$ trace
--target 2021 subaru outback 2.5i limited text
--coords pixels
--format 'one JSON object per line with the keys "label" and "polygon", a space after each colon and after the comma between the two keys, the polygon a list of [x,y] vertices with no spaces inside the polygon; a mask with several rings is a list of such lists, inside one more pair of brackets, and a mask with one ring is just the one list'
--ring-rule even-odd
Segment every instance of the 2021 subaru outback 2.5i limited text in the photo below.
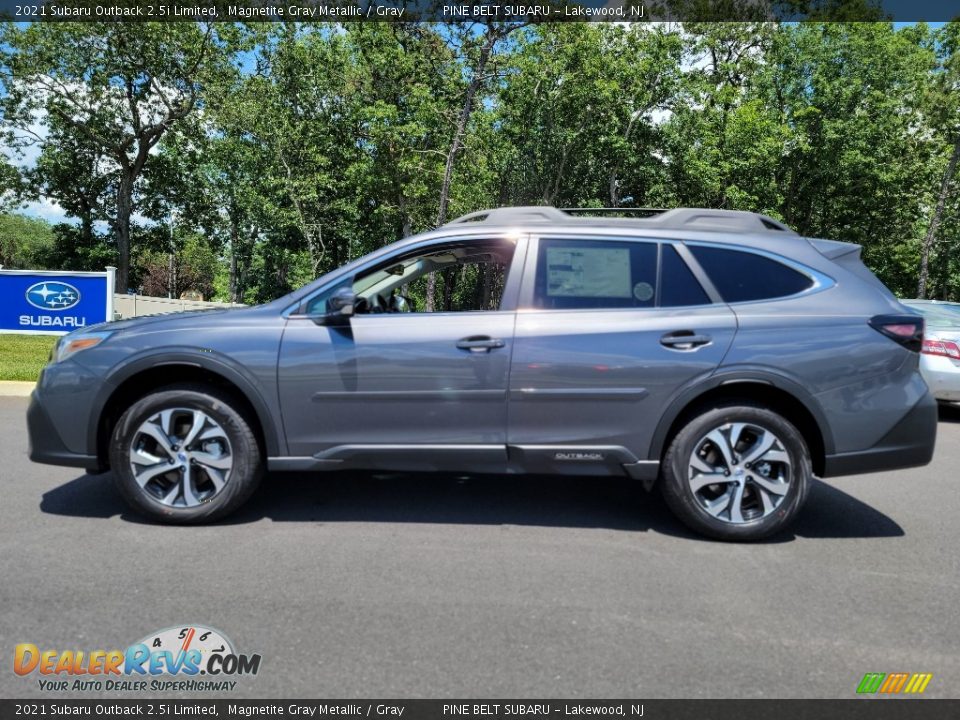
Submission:
{"label": "2021 subaru outback 2.5i limited text", "polygon": [[[933,453],[937,407],[917,369],[924,325],[862,265],[858,245],[802,237],[768,217],[743,212],[679,209],[644,218],[591,217],[542,206],[474,212],[433,231],[389,245],[275,301],[257,307],[156,316],[113,322],[70,333],[60,340],[35,389],[28,413],[32,460],[112,472],[119,490],[134,508],[156,519],[179,523],[210,521],[228,514],[249,498],[265,471],[365,468],[419,471],[525,472],[626,475],[650,488],[658,482],[669,506],[691,528],[719,539],[760,539],[785,527],[797,516],[814,476],[827,477],[928,464]],[[426,289],[433,275],[433,309]]]}

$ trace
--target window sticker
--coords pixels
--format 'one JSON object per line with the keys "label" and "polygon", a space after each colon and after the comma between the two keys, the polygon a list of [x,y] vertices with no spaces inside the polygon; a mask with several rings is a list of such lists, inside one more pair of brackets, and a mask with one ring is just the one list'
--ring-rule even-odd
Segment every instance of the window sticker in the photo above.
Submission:
{"label": "window sticker", "polygon": [[646,302],[652,299],[654,295],[654,288],[650,283],[644,282],[637,282],[633,288],[633,296],[639,301]]}
{"label": "window sticker", "polygon": [[548,247],[546,251],[547,271],[547,295],[554,297],[599,297],[630,298],[633,292],[630,269],[630,250],[625,248],[586,248]]}

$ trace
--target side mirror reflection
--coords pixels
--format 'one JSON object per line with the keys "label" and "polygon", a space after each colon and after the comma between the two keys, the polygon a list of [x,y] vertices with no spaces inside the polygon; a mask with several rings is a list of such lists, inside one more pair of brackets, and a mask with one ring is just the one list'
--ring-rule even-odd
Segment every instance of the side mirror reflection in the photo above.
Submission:
{"label": "side mirror reflection", "polygon": [[356,302],[356,295],[350,287],[343,287],[334,292],[327,302],[327,312],[313,317],[314,322],[320,325],[339,325],[348,324],[350,319],[353,315]]}

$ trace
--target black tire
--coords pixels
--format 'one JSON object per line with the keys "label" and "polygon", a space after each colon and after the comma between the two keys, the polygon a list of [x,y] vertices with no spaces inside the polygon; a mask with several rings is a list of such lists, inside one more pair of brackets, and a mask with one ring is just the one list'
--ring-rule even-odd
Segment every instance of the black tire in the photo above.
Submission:
{"label": "black tire", "polygon": [[[807,497],[813,476],[809,450],[800,432],[782,416],[760,405],[743,400],[704,409],[702,413],[691,418],[672,439],[663,460],[661,480],[661,491],[669,507],[682,522],[694,531],[713,538],[728,541],[753,541],[766,538],[788,527],[795,519]],[[693,453],[703,438],[714,429],[724,427],[732,423],[745,423],[772,432],[779,441],[790,460],[791,474],[787,491],[769,514],[751,519],[745,517],[743,522],[737,523],[711,515],[691,488],[688,476],[688,464]],[[749,484],[745,482],[745,493]]]}
{"label": "black tire", "polygon": [[[262,453],[250,423],[241,411],[233,398],[217,389],[197,384],[185,384],[161,388],[138,400],[123,414],[115,426],[110,445],[110,460],[115,483],[120,493],[132,508],[154,520],[171,524],[198,524],[217,520],[231,513],[247,501],[256,489],[263,474],[263,462]],[[130,455],[138,429],[142,424],[162,411],[173,408],[181,408],[202,411],[221,428],[229,442],[229,452],[232,465],[221,488],[199,504],[191,507],[176,507],[162,502],[158,496],[139,486],[130,465]]]}

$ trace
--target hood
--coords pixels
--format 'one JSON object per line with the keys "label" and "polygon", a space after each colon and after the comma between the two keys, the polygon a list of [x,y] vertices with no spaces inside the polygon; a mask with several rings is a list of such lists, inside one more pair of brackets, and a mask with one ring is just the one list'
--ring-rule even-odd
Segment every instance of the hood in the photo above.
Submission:
{"label": "hood", "polygon": [[141,330],[167,324],[204,325],[210,322],[218,322],[221,317],[229,313],[232,317],[251,314],[260,310],[260,306],[255,307],[213,308],[199,310],[167,313],[129,318],[101,323],[76,331],[79,334],[84,332],[99,331],[121,332],[133,330]]}

